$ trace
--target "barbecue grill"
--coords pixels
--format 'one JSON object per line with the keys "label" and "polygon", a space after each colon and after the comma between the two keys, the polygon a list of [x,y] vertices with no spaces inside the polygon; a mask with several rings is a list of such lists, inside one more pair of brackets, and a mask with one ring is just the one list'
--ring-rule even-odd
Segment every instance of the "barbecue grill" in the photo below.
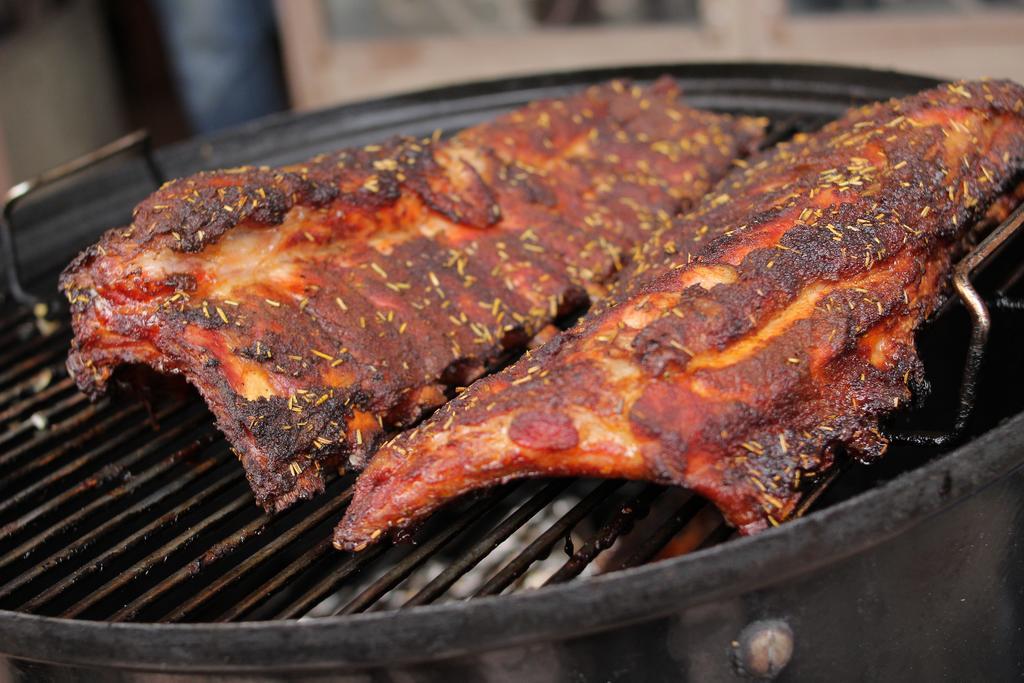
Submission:
{"label": "barbecue grill", "polygon": [[424,134],[467,126],[524,103],[618,76],[645,81],[667,72],[679,79],[692,106],[769,116],[772,142],[824,124],[851,105],[916,92],[937,81],[903,74],[823,66],[708,64],[597,70],[455,86],[301,115],[280,115],[210,138],[149,151],[142,136],[132,136],[18,191],[0,231],[7,283],[0,334],[0,652],[9,677],[54,680],[175,680],[177,676],[376,680],[629,680],[677,677],[726,682],[744,677],[814,680],[825,678],[1003,679],[1024,672],[1024,398],[1024,359],[1016,342],[1022,323],[1014,297],[1021,286],[1023,241],[1011,238],[1024,213],[1018,212],[961,266],[960,297],[953,296],[920,336],[931,392],[916,408],[886,426],[898,441],[879,465],[844,464],[817,482],[803,518],[751,538],[737,538],[704,501],[681,490],[624,482],[545,480],[503,486],[441,512],[405,540],[353,554],[333,551],[329,533],[348,501],[351,474],[330,481],[327,494],[271,517],[256,508],[241,470],[199,398],[171,387],[154,390],[147,403],[119,396],[89,404],[62,367],[70,338],[68,315],[53,300],[59,268],[106,227],[129,222],[131,208],[162,178],[246,163],[286,164],[332,148],[370,143],[395,133]]}

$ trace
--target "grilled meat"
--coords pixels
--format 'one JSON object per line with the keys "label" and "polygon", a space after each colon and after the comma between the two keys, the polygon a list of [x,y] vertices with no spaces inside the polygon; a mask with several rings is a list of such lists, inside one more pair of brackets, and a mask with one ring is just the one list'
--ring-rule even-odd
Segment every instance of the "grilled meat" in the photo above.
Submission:
{"label": "grilled meat", "polygon": [[544,475],[629,478],[687,486],[713,502],[732,524],[748,534],[788,518],[801,496],[801,480],[829,468],[838,445],[867,461],[882,456],[888,444],[878,429],[878,419],[908,401],[923,372],[914,347],[914,331],[941,301],[958,247],[969,227],[1005,191],[1024,165],[1024,88],[1004,81],[950,84],[906,99],[859,108],[815,134],[797,136],[732,171],[695,210],[643,247],[606,304],[569,331],[499,374],[479,381],[417,428],[400,435],[382,447],[358,481],[352,503],[334,537],[338,548],[361,549],[391,528],[406,526],[461,493],[520,477]]}
{"label": "grilled meat", "polygon": [[169,183],[137,207],[130,227],[110,231],[66,268],[60,284],[71,303],[75,335],[68,365],[79,386],[93,397],[105,391],[115,367],[141,363],[162,372],[181,374],[199,390],[242,461],[259,504],[274,511],[324,489],[323,468],[362,463],[386,431],[403,427],[445,401],[448,389],[466,384],[559,317],[601,292],[628,249],[707,191],[732,163],[759,143],[764,122],[697,111],[681,106],[677,85],[665,78],[646,88],[616,81],[567,98],[534,104],[446,139],[402,139],[314,158],[306,163],[279,169],[248,167],[196,175]]}

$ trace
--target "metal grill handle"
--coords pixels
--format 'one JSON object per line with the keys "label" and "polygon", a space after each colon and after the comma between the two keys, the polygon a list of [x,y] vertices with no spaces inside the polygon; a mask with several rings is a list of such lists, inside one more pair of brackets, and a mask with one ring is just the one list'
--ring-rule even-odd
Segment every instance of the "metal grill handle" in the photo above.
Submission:
{"label": "metal grill handle", "polygon": [[955,268],[953,279],[954,288],[970,315],[972,328],[962,376],[956,415],[952,428],[944,431],[920,431],[894,432],[886,434],[892,441],[925,446],[942,446],[954,442],[964,434],[975,408],[978,378],[985,354],[991,326],[991,316],[985,301],[972,284],[971,277],[978,268],[997,252],[999,248],[1024,226],[1024,204],[1022,204],[1000,225],[962,259]]}
{"label": "metal grill handle", "polygon": [[158,186],[163,182],[162,174],[153,157],[149,134],[144,130],[137,130],[82,156],[48,170],[33,178],[19,183],[10,188],[4,198],[3,212],[0,216],[0,255],[5,273],[8,293],[17,302],[30,306],[40,303],[39,298],[25,290],[21,282],[19,265],[13,233],[12,215],[17,204],[27,196],[41,188],[70,177],[84,170],[121,154],[137,149],[141,151],[150,174]]}

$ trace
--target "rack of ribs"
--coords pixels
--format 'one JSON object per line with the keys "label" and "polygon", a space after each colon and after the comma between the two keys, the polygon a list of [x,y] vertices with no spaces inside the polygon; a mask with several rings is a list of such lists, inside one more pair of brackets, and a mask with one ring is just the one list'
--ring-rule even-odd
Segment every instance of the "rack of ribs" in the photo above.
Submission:
{"label": "rack of ribs", "polygon": [[1015,181],[1024,167],[1024,89],[1010,82],[952,83],[909,98],[856,109],[816,133],[795,138],[739,165],[690,213],[641,249],[608,298],[574,327],[497,374],[479,381],[417,428],[398,435],[382,447],[358,480],[353,499],[335,535],[336,547],[359,550],[386,532],[409,525],[457,495],[524,476],[573,476],[624,478],[685,486],[710,500],[744,534],[757,531],[791,516],[801,496],[801,482],[831,466],[837,446],[866,461],[882,456],[888,444],[878,428],[878,419],[908,401],[924,374],[914,346],[914,332],[943,299],[952,265],[971,226]]}
{"label": "rack of ribs", "polygon": [[630,247],[668,224],[679,209],[690,206],[763,138],[764,120],[702,112],[683,106],[677,84],[665,78],[647,87],[615,81],[560,100],[538,102],[447,138],[401,139],[317,157],[306,163],[277,169],[248,167],[205,173],[170,182],[138,206],[128,227],[111,230],[69,264],[59,283],[70,302],[75,334],[67,367],[82,390],[95,397],[105,391],[117,366],[140,365],[183,376],[199,390],[244,466],[259,505],[275,511],[323,490],[326,469],[362,464],[385,433],[409,425],[563,316],[604,291]]}

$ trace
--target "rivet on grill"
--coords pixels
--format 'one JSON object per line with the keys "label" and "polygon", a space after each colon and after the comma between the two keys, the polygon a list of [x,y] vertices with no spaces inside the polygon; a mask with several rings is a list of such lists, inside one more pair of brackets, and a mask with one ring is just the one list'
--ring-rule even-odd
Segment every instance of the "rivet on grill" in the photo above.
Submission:
{"label": "rivet on grill", "polygon": [[732,653],[735,666],[739,674],[747,677],[764,680],[774,679],[788,664],[792,656],[794,648],[794,638],[793,631],[787,623],[781,620],[763,620],[753,622],[746,627],[732,643]]}

